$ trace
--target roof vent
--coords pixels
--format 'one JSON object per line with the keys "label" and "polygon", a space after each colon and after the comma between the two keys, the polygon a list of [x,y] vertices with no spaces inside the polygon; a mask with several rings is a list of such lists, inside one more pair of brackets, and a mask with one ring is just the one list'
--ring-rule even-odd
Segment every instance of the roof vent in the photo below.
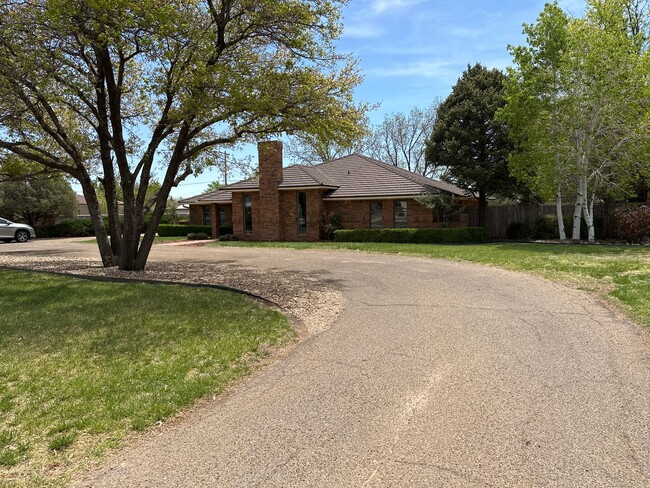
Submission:
{"label": "roof vent", "polygon": [[347,174],[350,175],[350,170],[349,171],[348,169]]}

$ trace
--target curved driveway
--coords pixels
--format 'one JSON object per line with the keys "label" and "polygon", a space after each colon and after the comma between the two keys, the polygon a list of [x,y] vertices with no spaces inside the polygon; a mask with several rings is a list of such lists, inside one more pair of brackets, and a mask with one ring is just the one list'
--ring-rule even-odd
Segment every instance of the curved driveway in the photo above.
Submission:
{"label": "curved driveway", "polygon": [[222,399],[133,443],[84,480],[84,486],[345,487],[600,487],[650,487],[650,342],[646,333],[588,295],[535,277],[476,265],[409,257],[357,253],[238,248],[185,248],[156,246],[151,259],[225,260],[256,267],[309,272],[342,291],[349,303],[330,329],[299,344],[287,357],[249,378]]}

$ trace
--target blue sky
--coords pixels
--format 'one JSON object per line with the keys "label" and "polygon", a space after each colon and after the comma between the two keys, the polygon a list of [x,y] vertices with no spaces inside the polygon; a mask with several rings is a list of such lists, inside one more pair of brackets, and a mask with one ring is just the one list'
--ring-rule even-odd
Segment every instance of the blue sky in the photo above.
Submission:
{"label": "blue sky", "polygon": [[[523,43],[522,24],[534,22],[544,5],[544,0],[351,0],[344,11],[344,33],[339,43],[340,51],[353,53],[358,59],[365,78],[363,84],[355,90],[356,100],[380,104],[378,109],[369,114],[372,123],[380,123],[386,113],[407,112],[413,107],[427,107],[438,97],[444,100],[468,64],[479,62],[488,67],[506,68],[511,62],[506,46]],[[220,178],[216,172],[208,171],[196,177],[190,177],[171,193],[173,197],[183,198],[204,192],[208,183]],[[562,0],[558,3],[569,13],[580,15],[584,8],[584,0]],[[255,154],[254,146],[243,146],[237,154]]]}

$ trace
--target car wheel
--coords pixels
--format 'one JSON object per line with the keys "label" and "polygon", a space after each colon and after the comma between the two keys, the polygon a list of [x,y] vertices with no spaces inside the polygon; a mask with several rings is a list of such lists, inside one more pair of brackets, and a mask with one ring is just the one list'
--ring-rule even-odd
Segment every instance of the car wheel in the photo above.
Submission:
{"label": "car wheel", "polygon": [[15,238],[17,242],[23,243],[28,241],[30,236],[29,237],[29,232],[24,230],[18,230],[15,235]]}

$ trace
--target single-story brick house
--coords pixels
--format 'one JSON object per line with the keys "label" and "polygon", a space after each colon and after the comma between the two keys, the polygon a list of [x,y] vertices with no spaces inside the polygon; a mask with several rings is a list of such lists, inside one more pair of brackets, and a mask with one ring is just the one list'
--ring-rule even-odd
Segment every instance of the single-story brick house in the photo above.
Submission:
{"label": "single-story brick house", "polygon": [[[412,228],[439,227],[433,211],[418,203],[414,198],[425,193],[441,193],[450,195],[464,206],[474,206],[476,201],[455,185],[425,177],[361,155],[355,154],[314,166],[294,165],[283,168],[282,143],[278,141],[258,143],[259,163],[258,177],[231,184],[216,191],[181,200],[181,204],[189,204],[191,224],[211,224],[213,238],[230,229],[243,240],[278,241],[315,241],[321,239],[323,222],[333,213],[338,215],[343,229],[408,227]],[[468,215],[463,212],[451,225],[455,227],[467,227]]]}

